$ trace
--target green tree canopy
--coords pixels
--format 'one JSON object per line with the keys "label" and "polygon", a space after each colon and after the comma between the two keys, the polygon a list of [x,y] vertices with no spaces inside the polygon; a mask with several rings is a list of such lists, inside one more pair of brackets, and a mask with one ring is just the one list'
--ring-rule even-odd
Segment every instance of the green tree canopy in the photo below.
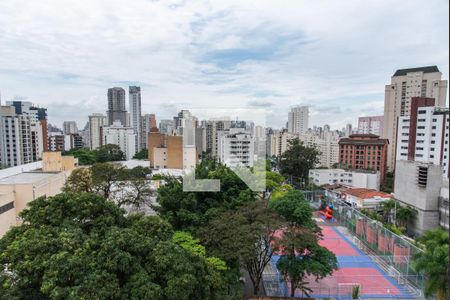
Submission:
{"label": "green tree canopy", "polygon": [[306,146],[297,138],[289,141],[288,149],[279,157],[279,167],[282,174],[287,177],[292,177],[293,180],[300,179],[305,184],[308,182],[309,170],[314,168],[319,162],[319,158],[320,152],[315,148]]}
{"label": "green tree canopy", "polygon": [[129,169],[117,163],[96,163],[90,167],[80,168],[74,170],[69,177],[64,187],[64,191],[76,193],[85,192],[94,192],[108,199],[113,201],[120,206],[127,205],[131,205],[138,208],[144,205],[150,206],[150,198],[153,194],[147,176],[151,174],[151,168],[139,166]]}
{"label": "green tree canopy", "polygon": [[270,200],[269,206],[275,210],[288,221],[294,225],[300,227],[304,227],[317,229],[317,226],[312,217],[313,210],[309,204],[305,199],[303,194],[300,190],[288,189],[284,194],[279,197]]}
{"label": "green tree canopy", "polygon": [[138,215],[124,216],[124,212],[114,204],[97,195],[85,193],[77,194],[64,193],[48,198],[42,197],[30,203],[30,207],[21,213],[24,223],[11,229],[0,241],[0,299],[222,299],[221,275],[203,256],[192,253],[173,241],[173,232],[170,224],[157,217]]}
{"label": "green tree canopy", "polygon": [[336,256],[326,248],[319,245],[320,236],[316,230],[310,228],[294,226],[291,226],[284,230],[282,238],[278,241],[279,247],[283,253],[277,263],[277,267],[280,271],[286,281],[290,282],[290,294],[293,298],[296,290],[301,289],[308,297],[311,290],[307,287],[308,282],[304,281],[308,276],[312,276],[317,281],[329,275],[338,268]]}
{"label": "green tree canopy", "polygon": [[227,210],[234,209],[248,202],[255,201],[257,197],[256,193],[250,190],[244,182],[233,172],[226,166],[211,161],[207,161],[196,167],[196,177],[200,179],[219,179],[221,182],[221,188],[220,192],[184,192],[182,180],[175,178],[165,178],[166,184],[158,188],[157,204],[154,208],[161,216],[169,221],[176,230],[185,230],[194,232],[212,218]]}
{"label": "green tree canopy", "polygon": [[121,150],[119,146],[112,144],[108,144],[100,147],[95,153],[96,158],[96,162],[101,163],[106,162],[117,161],[121,161],[126,160],[125,155]]}
{"label": "green tree canopy", "polygon": [[148,150],[145,148],[136,153],[133,157],[133,159],[146,160],[148,159]]}
{"label": "green tree canopy", "polygon": [[268,208],[266,201],[261,200],[250,202],[235,210],[226,211],[210,221],[200,232],[202,242],[206,245],[213,255],[217,256],[231,263],[236,262],[240,262],[242,266],[248,273],[253,285],[255,295],[258,294],[262,278],[263,270],[270,261],[276,248],[274,248],[276,238],[275,231],[284,226],[284,220],[273,210]]}
{"label": "green tree canopy", "polygon": [[101,163],[115,161],[122,161],[126,159],[125,154],[121,151],[119,146],[111,144],[107,144],[100,147],[100,148],[92,150],[86,148],[80,149],[72,149],[68,151],[65,151],[61,154],[66,155],[72,155],[78,159],[80,165],[92,165],[96,163]]}
{"label": "green tree canopy", "polygon": [[96,159],[95,150],[92,150],[85,148],[81,149],[72,149],[68,151],[63,152],[62,155],[72,155],[76,158],[78,159],[79,166],[80,165],[91,165],[95,163]]}
{"label": "green tree canopy", "polygon": [[406,229],[409,221],[417,214],[416,210],[410,206],[402,206],[398,205],[399,207],[397,208],[396,215],[396,222],[398,226],[403,227]]}
{"label": "green tree canopy", "polygon": [[279,173],[270,171],[271,170],[266,170],[266,190],[268,191],[272,191],[280,187],[285,180],[285,178],[280,174]]}
{"label": "green tree canopy", "polygon": [[426,232],[423,236],[420,237],[418,241],[425,251],[423,252],[415,254],[413,258],[413,266],[418,272],[422,272],[426,274],[425,289],[425,295],[428,297],[436,293],[439,300],[450,299],[449,290],[449,232],[438,228]]}

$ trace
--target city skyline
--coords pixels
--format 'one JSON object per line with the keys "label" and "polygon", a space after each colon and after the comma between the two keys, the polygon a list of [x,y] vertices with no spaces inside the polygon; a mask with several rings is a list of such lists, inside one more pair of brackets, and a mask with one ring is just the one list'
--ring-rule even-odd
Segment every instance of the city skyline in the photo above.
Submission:
{"label": "city skyline", "polygon": [[[425,7],[422,1],[397,2],[355,3],[344,5],[332,2],[311,3],[301,2],[286,5],[269,1],[212,3],[202,1],[178,2],[138,1],[125,5],[122,1],[108,2],[93,2],[88,7],[74,2],[63,8],[55,0],[29,4],[18,11],[11,1],[0,3],[0,51],[6,55],[0,55],[0,87],[2,101],[23,100],[48,108],[49,122],[61,126],[63,121],[74,120],[82,128],[91,113],[106,113],[107,88],[114,86],[126,88],[132,84],[142,87],[142,113],[156,113],[158,120],[170,118],[182,109],[224,107],[266,108],[269,112],[268,126],[280,128],[285,126],[288,109],[294,105],[310,105],[311,125],[323,126],[326,122],[333,128],[343,128],[347,122],[356,125],[358,116],[383,115],[384,87],[397,69],[433,65],[437,65],[443,74],[442,79],[448,79],[448,1],[429,1]],[[31,25],[25,19],[38,20]],[[80,24],[79,14],[86,16]],[[351,18],[351,23],[338,21]]]}

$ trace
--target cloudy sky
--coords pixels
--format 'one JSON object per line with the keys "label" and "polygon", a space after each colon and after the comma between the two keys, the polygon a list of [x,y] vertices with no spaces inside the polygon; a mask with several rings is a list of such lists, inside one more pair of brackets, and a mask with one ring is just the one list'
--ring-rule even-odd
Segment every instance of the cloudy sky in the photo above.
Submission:
{"label": "cloudy sky", "polygon": [[349,122],[355,124],[358,116],[383,114],[384,85],[390,82],[390,77],[396,69],[437,64],[446,80],[449,73],[449,29],[448,0],[376,0],[372,1],[248,0],[218,0],[214,1],[190,0],[111,0],[107,1],[53,0],[30,1],[24,0],[1,0],[0,5],[0,88],[2,100],[25,99],[48,108],[49,122],[59,125],[65,120],[76,120],[82,128],[91,112],[106,112],[106,89],[113,86],[141,85],[144,113],[156,113],[158,118],[171,118],[179,109],[220,108],[255,108],[268,110],[268,125],[280,127],[285,124],[289,107],[296,104],[305,104],[311,106],[311,125],[329,124],[334,128],[340,128]]}

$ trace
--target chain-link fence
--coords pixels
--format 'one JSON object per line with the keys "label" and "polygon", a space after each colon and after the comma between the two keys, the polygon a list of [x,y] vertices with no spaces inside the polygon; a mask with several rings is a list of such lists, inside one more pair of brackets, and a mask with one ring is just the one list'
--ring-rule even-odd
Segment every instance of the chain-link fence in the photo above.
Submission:
{"label": "chain-link fence", "polygon": [[[352,278],[345,278],[345,274],[329,277],[325,280],[309,282],[308,287],[313,290],[314,297],[334,299],[349,299],[354,285],[360,282],[367,282],[362,287],[365,299],[393,298],[398,299],[423,299],[424,276],[413,269],[412,264],[412,259],[415,254],[422,251],[412,243],[385,228],[382,223],[371,219],[345,203],[339,199],[333,199],[327,197],[328,201],[332,202],[334,206],[333,217],[335,222],[324,222],[323,224],[333,226],[362,252],[370,261],[357,261],[359,258],[353,258],[355,264],[362,266],[366,263],[373,263],[382,270],[385,275],[379,275],[388,279],[397,286],[396,291],[389,287],[381,287],[375,284],[371,286],[370,282],[378,281],[373,275],[362,276],[358,275],[348,275]],[[272,262],[264,274],[264,285],[269,296],[289,296],[289,291],[288,285],[283,279],[276,268],[276,262]],[[307,201],[316,209],[320,207],[325,195],[321,189],[311,191],[303,191]],[[353,286],[350,282],[354,281]],[[348,282],[343,284],[339,282]]]}

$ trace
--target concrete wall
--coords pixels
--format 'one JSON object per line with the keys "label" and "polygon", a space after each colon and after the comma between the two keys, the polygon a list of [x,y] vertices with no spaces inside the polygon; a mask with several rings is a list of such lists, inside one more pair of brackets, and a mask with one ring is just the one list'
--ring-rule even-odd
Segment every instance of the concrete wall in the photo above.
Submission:
{"label": "concrete wall", "polygon": [[[443,179],[440,166],[430,164],[426,164],[410,161],[402,161],[398,160],[396,164],[394,191],[395,198],[404,203],[413,206],[417,211],[417,215],[408,226],[411,234],[420,235],[425,231],[433,228],[439,226],[439,219],[438,200],[443,182]],[[422,187],[417,184],[417,170],[419,166],[426,166],[428,169],[427,187]]]}
{"label": "concrete wall", "polygon": [[168,136],[167,139],[167,168],[172,169],[182,169],[183,167],[183,144],[182,137],[180,136]]}
{"label": "concrete wall", "polygon": [[167,168],[167,148],[163,147],[165,148],[154,148],[153,151],[153,167],[158,168]]}
{"label": "concrete wall", "polygon": [[78,163],[78,159],[73,156],[62,156],[60,152],[43,152],[42,170],[45,172],[55,172],[68,171],[72,171]]}
{"label": "concrete wall", "polygon": [[195,147],[184,147],[183,152],[183,169],[193,169],[196,167],[198,159],[197,150]]}
{"label": "concrete wall", "polygon": [[62,167],[62,159],[61,152],[44,152],[43,155],[43,171],[46,172],[57,172],[61,171]]}
{"label": "concrete wall", "polygon": [[[7,215],[3,214],[0,215],[0,237],[11,225],[20,224],[20,220],[17,218],[19,213],[27,207],[28,203],[41,196],[53,196],[61,192],[66,179],[66,174],[63,172],[59,172],[45,177],[32,182],[24,183],[18,183],[0,184],[0,207],[4,201],[11,201],[7,199],[12,199],[14,202],[14,223],[12,224],[11,212],[8,211]],[[3,195],[12,195],[10,196],[1,196]]]}
{"label": "concrete wall", "polygon": [[148,143],[147,147],[148,151],[148,158],[150,162],[150,166],[152,167],[155,165],[154,158],[154,148],[165,146],[166,142],[165,140],[166,136],[165,134],[162,134],[158,132],[152,132],[148,134]]}
{"label": "concrete wall", "polygon": [[39,169],[41,169],[43,165],[42,161],[36,161],[38,162],[27,163],[29,164],[24,164],[19,166],[11,167],[5,169],[1,169],[0,172],[0,179],[3,178],[19,174],[25,172],[33,171]]}
{"label": "concrete wall", "polygon": [[14,194],[11,192],[4,193],[0,192],[0,208],[3,208],[7,211],[2,211],[4,210],[0,209],[0,237],[2,237],[10,227],[16,225],[16,209],[15,207],[9,208],[11,209],[6,210],[6,207],[9,207],[11,202],[15,203],[14,202]]}

